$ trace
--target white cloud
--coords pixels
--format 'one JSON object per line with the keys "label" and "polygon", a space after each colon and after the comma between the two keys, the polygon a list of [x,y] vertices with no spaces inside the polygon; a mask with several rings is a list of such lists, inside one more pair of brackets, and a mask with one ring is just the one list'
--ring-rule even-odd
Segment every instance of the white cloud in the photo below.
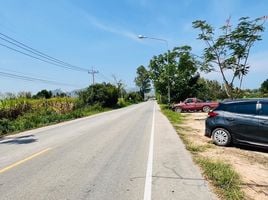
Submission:
{"label": "white cloud", "polygon": [[86,18],[90,23],[92,25],[104,31],[119,35],[126,37],[133,40],[138,40],[137,36],[138,35],[134,33],[121,27],[109,25],[102,22],[98,19],[96,17],[92,16],[85,12],[84,11],[84,15]]}

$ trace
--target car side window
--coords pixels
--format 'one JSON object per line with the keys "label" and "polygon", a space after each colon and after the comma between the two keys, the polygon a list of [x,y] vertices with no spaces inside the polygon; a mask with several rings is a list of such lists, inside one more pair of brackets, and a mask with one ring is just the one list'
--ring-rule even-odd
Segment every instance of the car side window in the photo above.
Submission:
{"label": "car side window", "polygon": [[185,102],[188,103],[192,103],[194,101],[191,99],[189,99]]}
{"label": "car side window", "polygon": [[256,103],[254,102],[250,102],[246,103],[236,104],[235,112],[237,113],[244,114],[250,114],[255,115],[256,113]]}
{"label": "car side window", "polygon": [[236,104],[227,104],[229,105],[225,105],[223,108],[226,110],[224,111],[230,112],[234,112],[232,113],[236,112]]}
{"label": "car side window", "polygon": [[268,103],[262,103],[262,107],[260,111],[260,115],[263,115],[268,116]]}

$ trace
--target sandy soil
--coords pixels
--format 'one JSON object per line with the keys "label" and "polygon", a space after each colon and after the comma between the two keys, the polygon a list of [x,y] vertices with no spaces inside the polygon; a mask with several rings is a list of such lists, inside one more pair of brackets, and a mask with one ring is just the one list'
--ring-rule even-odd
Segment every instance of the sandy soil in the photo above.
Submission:
{"label": "sandy soil", "polygon": [[[220,147],[216,146],[201,153],[202,155],[226,161],[226,162],[231,164],[234,168],[240,175],[243,182],[241,186],[246,195],[246,199],[263,200],[268,200],[268,151],[260,150],[262,149],[251,148],[243,146],[224,147]],[[193,143],[199,145],[211,143],[211,139],[204,136],[205,126],[206,113],[186,113],[188,114],[183,114],[186,119],[182,125],[182,130]]]}

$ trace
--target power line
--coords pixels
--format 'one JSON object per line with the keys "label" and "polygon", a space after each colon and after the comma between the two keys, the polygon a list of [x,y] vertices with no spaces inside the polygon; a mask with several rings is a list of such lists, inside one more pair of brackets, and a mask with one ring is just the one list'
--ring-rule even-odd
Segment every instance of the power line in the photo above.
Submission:
{"label": "power line", "polygon": [[[78,71],[88,71],[88,69],[87,69],[73,65],[48,55],[31,47],[8,36],[0,32],[0,39],[1,39],[24,50],[40,57],[37,57],[21,51],[13,48],[9,46],[2,44],[0,45],[7,48],[30,57],[40,60],[47,63],[61,67]],[[40,58],[44,58],[44,59],[42,59]],[[2,36],[4,37],[1,37]],[[47,61],[48,60],[50,61]]]}
{"label": "power line", "polygon": [[5,77],[16,79],[18,79],[26,81],[37,82],[35,81],[40,82],[48,84],[57,85],[65,86],[69,86],[77,88],[80,88],[80,86],[64,83],[59,82],[51,80],[47,80],[43,79],[30,77],[28,76],[18,75],[11,73],[1,72],[0,70],[0,76]]}
{"label": "power line", "polygon": [[110,82],[115,82],[113,81],[102,73],[100,71],[99,74],[102,78],[102,79],[107,81]]}
{"label": "power line", "polygon": [[[29,54],[13,48],[4,44],[0,43],[0,45],[4,47],[14,51],[30,57],[36,59],[47,63],[50,64],[63,68],[69,69],[71,70],[74,69],[66,66],[64,66],[48,61],[43,59]],[[86,71],[84,70],[76,70],[79,71]]]}
{"label": "power line", "polygon": [[[29,76],[34,76],[35,78],[36,74],[29,73],[25,73],[20,71],[17,71],[13,70],[0,67],[0,70],[2,70],[6,72],[16,73],[17,74]],[[39,78],[48,79],[50,79],[52,77],[40,76],[39,77]]]}

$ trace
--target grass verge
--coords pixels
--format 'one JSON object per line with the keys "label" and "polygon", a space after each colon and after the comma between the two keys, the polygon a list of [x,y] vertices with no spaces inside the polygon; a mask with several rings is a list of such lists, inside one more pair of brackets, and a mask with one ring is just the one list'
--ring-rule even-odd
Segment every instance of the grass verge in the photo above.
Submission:
{"label": "grass verge", "polygon": [[198,154],[205,151],[215,146],[211,144],[200,145],[196,144],[188,138],[187,133],[180,127],[180,123],[184,120],[183,119],[182,115],[171,110],[165,105],[160,105],[162,113],[166,116],[175,128],[180,137],[183,141],[186,147],[186,149],[190,151],[193,155],[194,160],[201,168],[205,176],[212,184],[215,188],[215,190],[219,196],[223,199],[234,200],[244,199],[244,194],[241,190],[240,186],[241,182],[239,175],[235,172],[232,166],[220,160],[216,161],[210,158],[202,156],[202,155]]}
{"label": "grass verge", "polygon": [[38,111],[34,112],[25,113],[25,114],[13,120],[5,119],[6,118],[0,119],[0,137],[2,137],[8,134],[13,134],[19,132],[28,130],[41,127],[44,126],[54,124],[61,122],[92,115],[110,110],[112,109],[107,108],[103,108],[100,106],[97,105],[93,106],[88,106],[74,110],[70,112],[62,114],[55,111],[51,109],[42,109]]}
{"label": "grass verge", "polygon": [[227,164],[222,161],[215,161],[211,159],[199,157],[194,160],[201,166],[203,170],[205,175],[212,183],[217,189],[219,194],[226,199],[238,200],[243,199],[244,199],[244,195],[240,188],[241,183],[239,175],[235,172],[231,165]]}

